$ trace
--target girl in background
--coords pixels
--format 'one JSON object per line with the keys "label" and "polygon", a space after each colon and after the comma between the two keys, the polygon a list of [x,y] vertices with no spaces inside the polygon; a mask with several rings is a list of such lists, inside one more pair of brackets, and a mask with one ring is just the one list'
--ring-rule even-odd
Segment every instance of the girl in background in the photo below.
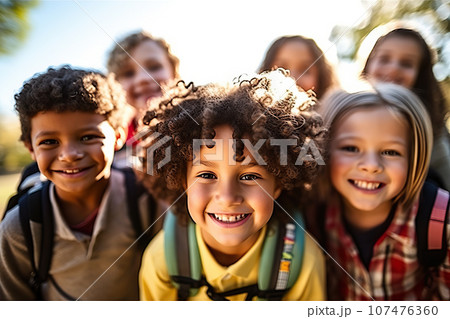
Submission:
{"label": "girl in background", "polygon": [[434,140],[434,146],[431,161],[431,178],[437,181],[443,187],[450,191],[450,137],[445,125],[448,114],[448,108],[443,94],[438,82],[433,73],[433,66],[432,51],[420,33],[411,29],[397,28],[378,38],[367,59],[361,74],[363,78],[373,81],[392,82],[403,86],[411,90],[419,96],[426,108],[432,124]]}
{"label": "girl in background", "polygon": [[293,36],[283,36],[274,41],[269,48],[259,69],[258,72],[268,71],[277,68],[283,68],[289,70],[291,75],[296,81],[297,86],[301,87],[305,91],[312,89],[316,94],[317,98],[320,99],[328,89],[339,84],[332,66],[325,57],[323,52],[318,46],[314,40],[298,35]]}
{"label": "girl in background", "polygon": [[135,135],[139,113],[147,109],[148,103],[152,98],[162,96],[164,92],[164,86],[173,80],[179,78],[179,60],[171,51],[170,47],[163,39],[159,39],[144,31],[140,31],[129,35],[115,44],[109,55],[107,66],[108,72],[114,74],[116,79],[122,86],[126,92],[127,102],[134,107],[135,111],[131,118],[128,133],[128,139]]}

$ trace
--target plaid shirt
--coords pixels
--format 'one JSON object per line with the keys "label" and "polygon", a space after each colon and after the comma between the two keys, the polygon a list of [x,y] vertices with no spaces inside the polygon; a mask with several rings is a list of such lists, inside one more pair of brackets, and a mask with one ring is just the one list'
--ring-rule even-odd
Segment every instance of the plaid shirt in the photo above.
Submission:
{"label": "plaid shirt", "polygon": [[[329,257],[327,261],[328,279],[328,294],[330,300],[382,300],[450,300],[450,244],[444,262],[437,270],[437,274],[431,284],[425,283],[430,271],[419,264],[417,257],[417,246],[415,222],[418,206],[417,202],[411,210],[406,212],[398,207],[393,220],[386,231],[377,241],[373,249],[373,256],[370,262],[368,272],[359,257],[357,248],[353,240],[346,230],[342,220],[339,205],[330,205],[326,212],[325,224],[327,240],[327,251],[336,262]],[[447,242],[449,242],[450,227],[447,223]]]}

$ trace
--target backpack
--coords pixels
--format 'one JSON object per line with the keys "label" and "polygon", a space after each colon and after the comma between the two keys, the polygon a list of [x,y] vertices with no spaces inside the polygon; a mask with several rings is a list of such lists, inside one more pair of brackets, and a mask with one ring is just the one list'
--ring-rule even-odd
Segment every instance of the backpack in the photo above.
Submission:
{"label": "backpack", "polygon": [[420,264],[428,268],[437,267],[443,263],[447,254],[447,225],[449,210],[449,192],[438,187],[434,183],[425,182],[420,195],[419,206],[415,221],[417,241],[417,256]]}
{"label": "backpack", "polygon": [[[29,188],[28,192],[20,196],[19,193],[13,196],[11,200],[17,201],[19,206],[19,217],[32,268],[29,281],[30,286],[39,300],[43,300],[40,289],[41,284],[49,280],[51,281],[60,294],[68,300],[75,300],[77,299],[67,294],[53,279],[49,274],[53,250],[54,228],[54,217],[50,201],[50,181],[46,181]],[[119,170],[124,173],[128,211],[130,219],[136,234],[137,242],[140,251],[144,250],[151,239],[150,233],[143,229],[139,214],[138,199],[145,191],[144,187],[136,182],[136,177],[131,169],[128,168]],[[38,223],[42,225],[41,232],[40,253],[38,265],[35,265],[33,238],[31,232],[30,221]],[[150,217],[153,221],[156,208],[156,203],[152,196],[148,196],[148,204]]]}
{"label": "backpack", "polygon": [[208,283],[202,273],[202,266],[196,236],[194,224],[190,219],[186,225],[179,220],[170,210],[165,217],[164,224],[164,248],[167,267],[173,285],[178,289],[178,300],[186,300],[191,296],[195,296],[202,286],[207,286],[207,294],[211,300],[229,300],[225,297],[245,293],[247,293],[246,301],[256,296],[260,300],[280,300],[287,291],[293,286],[296,281],[301,269],[304,249],[304,223],[300,215],[296,214],[293,223],[283,223],[274,218],[269,221],[262,249],[258,275],[258,283],[256,284],[219,293]]}
{"label": "backpack", "polygon": [[37,163],[33,162],[24,168],[21,174],[21,178],[15,194],[9,198],[3,217],[7,211],[8,211],[14,207],[19,203],[19,199],[24,195],[34,186],[42,182],[40,172]]}

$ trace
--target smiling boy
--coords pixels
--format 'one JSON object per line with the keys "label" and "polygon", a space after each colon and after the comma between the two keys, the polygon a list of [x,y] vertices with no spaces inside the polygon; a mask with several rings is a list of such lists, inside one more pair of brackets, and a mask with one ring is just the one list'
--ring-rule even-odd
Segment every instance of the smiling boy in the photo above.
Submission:
{"label": "smiling boy", "polygon": [[[269,220],[297,228],[290,216],[300,209],[305,184],[310,183],[317,168],[316,163],[306,162],[302,165],[294,165],[302,147],[306,140],[319,142],[322,130],[320,117],[315,112],[307,112],[313,101],[306,93],[298,91],[293,81],[283,71],[278,70],[247,80],[242,79],[234,86],[209,85],[199,87],[175,88],[161,104],[147,113],[144,122],[150,124],[150,131],[173,137],[167,146],[171,148],[171,161],[162,166],[158,165],[164,157],[166,152],[155,152],[150,160],[148,152],[144,152],[144,166],[152,164],[155,175],[145,175],[145,181],[150,189],[163,199],[173,201],[175,213],[180,220],[191,218],[195,224],[194,229],[200,258],[202,279],[198,282],[187,277],[186,282],[192,282],[200,290],[187,296],[186,300],[253,300],[274,291],[264,288],[255,293],[255,286],[261,277],[268,278],[259,273],[264,242],[273,229],[268,226]],[[168,268],[173,266],[167,259],[168,229],[164,229],[155,238],[145,251],[140,272],[140,300],[182,300],[186,294],[177,290],[177,278],[169,274]],[[320,250],[309,236],[305,235],[304,248],[291,251],[285,255],[302,255],[302,260],[298,277],[294,277],[292,286],[284,288],[276,299],[289,300],[324,300],[324,260]],[[297,146],[286,148],[287,165],[282,165],[280,161],[280,147],[268,143],[272,139],[295,141]],[[258,150],[259,156],[247,147],[245,139],[253,145],[263,140],[267,141]],[[193,146],[198,138],[206,141],[196,152]],[[284,271],[280,262],[280,271]]]}
{"label": "smiling boy", "polygon": [[[38,165],[41,172],[49,181],[31,190],[26,196],[38,191],[42,192],[43,202],[48,200],[54,225],[53,247],[48,279],[37,289],[31,283],[33,268],[20,219],[20,204],[9,211],[0,226],[0,300],[138,300],[137,276],[140,263],[140,250],[134,243],[136,236],[129,216],[124,172],[112,169],[114,152],[122,147],[125,140],[123,114],[127,106],[119,85],[97,72],[62,66],[37,75],[25,83],[22,89],[16,96],[16,109],[20,118],[22,134],[21,139]],[[42,223],[30,217],[29,224],[35,245],[34,256],[41,256],[40,239],[43,235]],[[147,210],[142,208],[142,218]]]}

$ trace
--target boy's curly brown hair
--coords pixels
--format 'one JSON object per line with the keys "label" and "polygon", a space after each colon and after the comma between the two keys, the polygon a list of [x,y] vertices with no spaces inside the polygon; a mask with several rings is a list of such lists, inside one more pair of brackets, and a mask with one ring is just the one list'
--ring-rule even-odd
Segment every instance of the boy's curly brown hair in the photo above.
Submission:
{"label": "boy's curly brown hair", "polygon": [[[300,192],[311,183],[318,167],[316,161],[305,161],[300,165],[295,164],[306,141],[313,141],[320,151],[325,131],[321,117],[310,108],[317,102],[313,92],[300,92],[292,79],[288,77],[288,72],[282,69],[256,75],[250,79],[238,78],[233,85],[210,84],[196,87],[191,83],[186,86],[182,80],[168,92],[166,96],[151,106],[143,120],[144,125],[148,125],[148,133],[142,127],[141,136],[152,136],[148,141],[142,137],[141,144],[143,148],[143,168],[152,165],[152,175],[141,173],[144,183],[156,197],[167,201],[174,202],[177,209],[185,210],[186,196],[183,196],[188,162],[193,160],[193,139],[213,139],[215,135],[214,127],[224,124],[230,125],[232,129],[237,162],[243,160],[244,145],[241,139],[248,138],[254,146],[258,140],[265,139],[263,146],[257,152],[267,164],[266,169],[273,174],[283,189],[283,195],[293,194],[294,203],[298,202]],[[291,139],[296,141],[296,145],[288,146],[287,153],[287,165],[282,165],[280,146],[271,145],[270,139]],[[148,154],[147,150],[159,141],[155,136],[171,138],[167,143]],[[161,167],[157,166],[165,157],[169,145],[171,150],[171,161]]]}
{"label": "boy's curly brown hair", "polygon": [[26,143],[30,143],[31,123],[31,119],[40,112],[52,111],[57,112],[89,112],[104,115],[113,128],[126,127],[124,120],[128,107],[122,87],[111,77],[107,77],[97,71],[72,68],[69,66],[63,66],[59,68],[49,68],[46,72],[36,75],[26,82],[24,84],[20,92],[15,95],[15,109],[18,113],[21,125],[21,135],[20,140]]}

